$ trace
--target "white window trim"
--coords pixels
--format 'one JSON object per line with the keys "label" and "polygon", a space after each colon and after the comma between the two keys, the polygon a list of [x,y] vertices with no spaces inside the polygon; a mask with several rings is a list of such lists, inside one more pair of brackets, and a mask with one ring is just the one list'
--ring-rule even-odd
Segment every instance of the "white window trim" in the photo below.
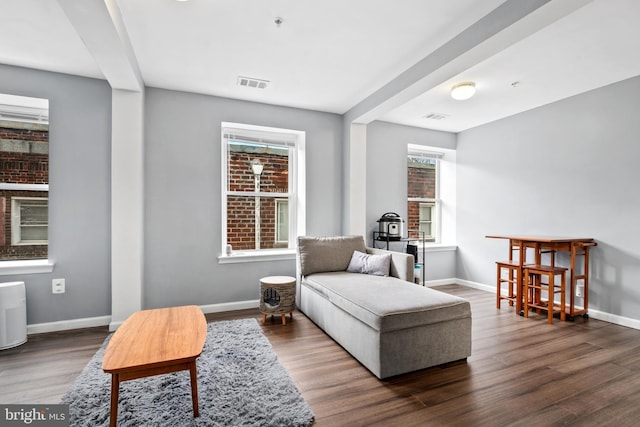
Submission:
{"label": "white window trim", "polygon": [[441,179],[440,175],[441,171],[441,160],[444,156],[444,154],[419,145],[412,144],[408,144],[407,152],[407,156],[420,156],[435,159],[436,163],[435,184],[435,198],[408,198],[407,201],[424,202],[429,202],[434,203],[433,213],[435,218],[432,218],[432,224],[435,220],[435,232],[434,242],[427,242],[425,243],[440,244],[442,241],[442,201],[440,197],[441,189]]}
{"label": "white window trim", "polygon": [[218,257],[218,262],[221,264],[237,263],[256,262],[271,261],[294,260],[296,257],[296,249],[286,248],[288,249],[271,249],[253,250],[233,251],[230,255],[222,254]]}
{"label": "white window trim", "polygon": [[0,183],[0,190],[15,191],[44,191],[49,192],[49,184],[29,184],[7,183]]}
{"label": "white window trim", "polygon": [[[427,221],[423,221],[419,219],[419,230],[424,222],[429,224],[429,228],[433,233],[434,227],[433,228],[436,208],[436,204],[431,201],[422,200],[418,200],[419,204],[419,208],[420,212],[424,207],[428,207],[430,211],[430,219]],[[428,234],[430,235],[425,235],[425,239],[437,239],[433,234]],[[422,206],[426,204],[427,206]],[[418,217],[420,218],[420,213]]]}
{"label": "white window trim", "polygon": [[[230,254],[226,253],[227,237],[227,197],[235,192],[227,192],[227,145],[225,135],[225,129],[236,129],[245,134],[254,134],[258,136],[265,133],[272,133],[276,139],[291,141],[294,147],[289,166],[289,176],[297,178],[289,181],[289,191],[295,203],[289,203],[289,216],[296,220],[289,222],[289,241],[294,245],[296,236],[306,235],[306,196],[304,190],[306,186],[306,164],[305,157],[306,133],[302,131],[227,122],[221,122],[221,244],[218,263],[233,263],[263,261],[270,261],[295,259],[296,251],[295,247],[276,249],[267,249],[234,251]],[[279,193],[263,193],[270,197],[280,194]],[[243,192],[242,195],[253,195],[253,193]]]}
{"label": "white window trim", "polygon": [[44,273],[52,273],[55,266],[54,262],[48,259],[36,259],[34,260],[20,260],[0,261],[0,276],[9,275],[33,274]]}
{"label": "white window trim", "polygon": [[[29,260],[0,260],[0,276],[7,275],[52,273],[55,265],[53,261],[49,259],[33,259]],[[0,94],[0,104],[17,105],[25,105],[31,114],[38,110],[37,119],[32,115],[31,120],[16,120],[19,121],[24,121],[48,124],[49,112],[49,101],[46,99],[27,97],[5,94]],[[17,191],[49,191],[49,184],[30,184],[8,183],[1,182],[0,185],[0,190]],[[10,119],[15,121],[15,117]]]}
{"label": "white window trim", "polygon": [[[19,206],[23,201],[34,200],[47,200],[47,210],[48,208],[48,197],[29,197],[15,196],[11,198],[11,207],[12,211],[11,218],[11,246],[23,246],[40,245],[38,246],[48,245],[48,240],[31,240],[23,241],[21,232],[22,226]],[[47,231],[48,229],[48,220],[47,222]]]}
{"label": "white window trim", "polygon": [[[276,198],[275,201],[275,239],[276,243],[288,243],[288,240],[286,240],[278,239],[279,235],[279,205],[285,202],[287,203],[287,210],[288,208],[289,199],[287,198]],[[290,211],[289,214],[291,213]]]}

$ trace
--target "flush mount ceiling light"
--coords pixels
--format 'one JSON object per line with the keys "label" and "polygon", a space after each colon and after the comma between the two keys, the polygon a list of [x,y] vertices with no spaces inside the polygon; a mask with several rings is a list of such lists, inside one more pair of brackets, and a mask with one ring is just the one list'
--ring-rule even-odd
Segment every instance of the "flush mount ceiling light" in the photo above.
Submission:
{"label": "flush mount ceiling light", "polygon": [[465,100],[470,98],[476,93],[475,83],[471,82],[465,82],[454,85],[451,90],[451,95],[453,99],[460,100]]}

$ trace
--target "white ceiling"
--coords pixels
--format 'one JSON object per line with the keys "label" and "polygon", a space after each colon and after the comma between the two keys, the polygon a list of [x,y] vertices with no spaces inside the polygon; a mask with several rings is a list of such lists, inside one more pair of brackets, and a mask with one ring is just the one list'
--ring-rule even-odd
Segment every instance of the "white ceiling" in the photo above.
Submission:
{"label": "white ceiling", "polygon": [[[172,0],[0,0],[0,63],[105,79],[116,89],[131,89],[141,77],[143,85],[351,115],[355,121],[384,120],[408,125],[457,132],[640,74],[640,0],[553,0],[530,13],[522,12],[528,3],[546,2],[514,0],[401,0],[333,0],[313,1],[273,0],[191,0],[183,3]],[[468,101],[453,101],[448,91],[455,82],[474,80],[479,92]],[[254,89],[236,85],[238,75],[270,81],[268,89]],[[430,112],[447,116],[441,120],[424,119]],[[465,39],[477,39],[477,45],[462,46]],[[282,17],[282,25],[275,25],[275,17]]]}

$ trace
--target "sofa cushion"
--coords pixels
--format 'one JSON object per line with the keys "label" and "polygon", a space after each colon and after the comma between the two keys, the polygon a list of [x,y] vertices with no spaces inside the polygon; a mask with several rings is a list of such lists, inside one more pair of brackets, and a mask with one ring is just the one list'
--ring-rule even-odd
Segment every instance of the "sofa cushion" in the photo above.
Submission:
{"label": "sofa cushion", "polygon": [[354,251],[350,262],[346,270],[347,272],[369,274],[383,276],[388,276],[391,263],[391,254],[378,255],[368,254],[358,251]]}
{"label": "sofa cushion", "polygon": [[302,276],[320,272],[345,271],[348,266],[354,251],[366,252],[366,247],[362,236],[315,237],[314,237],[300,236],[298,239],[298,252]]}
{"label": "sofa cushion", "polygon": [[334,304],[380,332],[386,332],[469,317],[471,316],[470,305],[467,300],[395,278],[344,272],[317,273],[303,278],[303,284],[313,289]]}

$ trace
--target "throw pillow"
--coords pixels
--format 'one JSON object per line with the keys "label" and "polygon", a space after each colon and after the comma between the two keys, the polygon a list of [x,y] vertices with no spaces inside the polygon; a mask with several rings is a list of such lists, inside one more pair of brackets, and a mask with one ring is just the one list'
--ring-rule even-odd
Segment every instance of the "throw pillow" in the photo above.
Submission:
{"label": "throw pillow", "polygon": [[391,260],[391,254],[378,255],[368,254],[355,250],[346,271],[350,272],[375,275],[383,276],[387,276],[389,275]]}

